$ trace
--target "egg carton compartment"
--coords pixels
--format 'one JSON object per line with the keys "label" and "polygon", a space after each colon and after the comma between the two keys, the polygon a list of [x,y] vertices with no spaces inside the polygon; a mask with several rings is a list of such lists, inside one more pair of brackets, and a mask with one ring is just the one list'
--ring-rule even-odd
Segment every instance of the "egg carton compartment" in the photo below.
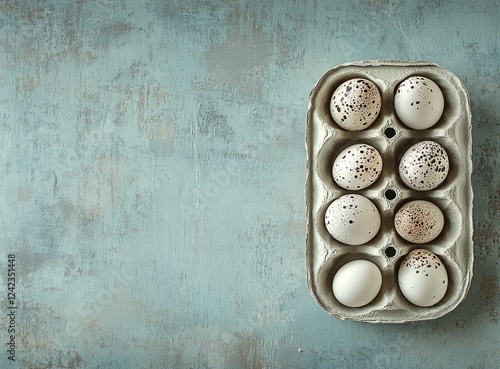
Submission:
{"label": "egg carton compartment", "polygon": [[448,173],[443,183],[439,185],[439,187],[432,190],[443,193],[450,190],[451,187],[456,187],[459,174],[460,172],[460,177],[463,164],[464,152],[459,147],[453,137],[449,136],[441,136],[435,131],[433,136],[426,136],[422,138],[411,137],[411,132],[407,130],[394,144],[392,148],[386,152],[392,166],[389,171],[393,174],[394,180],[398,182],[398,187],[406,187],[410,190],[403,182],[399,174],[399,164],[403,157],[404,153],[414,145],[426,141],[432,141],[441,145],[447,152],[449,163],[449,168]]}
{"label": "egg carton compartment", "polygon": [[[419,245],[425,246],[429,244],[445,250],[452,248],[456,248],[455,244],[458,240],[462,231],[461,227],[463,223],[463,219],[459,209],[455,203],[448,197],[434,196],[424,196],[420,193],[409,193],[405,198],[400,200],[394,207],[394,212],[390,212],[391,216],[395,215],[402,206],[412,201],[421,200],[429,201],[438,207],[442,211],[444,218],[444,225],[440,234],[434,240]],[[398,234],[392,225],[388,225],[392,228],[388,232],[392,233],[395,243],[400,247],[410,247],[418,244],[406,240]]]}
{"label": "egg carton compartment", "polygon": [[413,304],[406,299],[398,287],[394,299],[394,305],[398,307],[398,310],[403,310],[407,320],[412,320],[413,315],[425,315],[426,319],[431,319],[439,317],[454,309],[457,304],[461,301],[462,297],[460,293],[462,285],[466,277],[462,271],[462,269],[454,259],[444,250],[439,246],[428,245],[423,247],[415,245],[406,249],[406,253],[399,258],[395,264],[394,273],[389,277],[397,283],[397,276],[399,268],[405,256],[412,250],[423,248],[433,252],[440,260],[444,265],[446,269],[448,277],[448,287],[446,293],[442,299],[434,305],[427,307],[421,307]]}
{"label": "egg carton compartment", "polygon": [[[353,250],[345,249],[327,259],[318,272],[318,287],[317,302],[323,309],[336,311],[339,318],[343,319],[358,318],[355,320],[370,320],[377,319],[378,311],[390,309],[391,294],[395,294],[394,278],[390,275],[391,271],[387,267],[387,263],[384,259],[379,257],[376,251],[368,252],[365,250],[356,250],[355,246]],[[382,286],[379,292],[374,299],[367,305],[359,307],[348,307],[343,305],[336,299],[332,290],[332,283],[335,275],[341,267],[354,260],[365,260],[373,262],[380,270],[382,274]]]}
{"label": "egg carton compartment", "polygon": [[[307,222],[306,257],[309,291],[320,307],[337,318],[377,323],[400,323],[437,318],[451,311],[466,297],[472,277],[473,253],[472,231],[471,142],[471,118],[468,94],[459,79],[449,71],[435,64],[425,62],[366,61],[340,65],[327,72],[310,93],[306,128],[307,169],[306,194]],[[398,288],[398,271],[402,261],[409,252],[418,248],[430,250],[442,260],[448,273],[448,289],[441,301],[429,307],[420,307],[409,302]],[[372,239],[362,245],[348,245],[338,241],[329,233],[325,224],[325,214],[329,205],[338,198],[350,194],[359,194],[371,200],[378,210],[381,218],[380,230]],[[349,131],[337,125],[330,112],[330,101],[335,90],[345,82],[359,77],[375,83],[381,95],[381,111],[372,124],[363,130]],[[394,97],[401,82],[411,76],[428,77],[440,87],[444,100],[443,112],[437,123],[430,128],[419,130],[408,127],[399,118],[395,110]],[[405,184],[399,175],[399,165],[406,151],[415,144],[431,140],[441,145],[448,155],[449,169],[446,178],[438,187],[424,191],[412,189]],[[332,288],[332,281],[336,272],[346,263],[355,260],[369,260],[379,267],[382,275],[382,288],[374,300],[361,307],[347,307],[336,300]],[[340,187],[333,178],[332,167],[337,156],[346,148],[356,144],[372,145],[380,154],[383,164],[380,176],[368,187],[356,190]],[[421,244],[415,244],[404,239],[395,231],[394,218],[396,213],[404,204],[416,200],[426,200],[437,206],[445,216],[443,230],[434,240]]]}

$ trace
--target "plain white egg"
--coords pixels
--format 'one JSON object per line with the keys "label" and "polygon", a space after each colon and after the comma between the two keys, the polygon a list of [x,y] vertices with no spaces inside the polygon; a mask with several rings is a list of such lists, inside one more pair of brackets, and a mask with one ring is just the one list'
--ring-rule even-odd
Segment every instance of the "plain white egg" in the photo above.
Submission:
{"label": "plain white egg", "polygon": [[448,285],[448,277],[446,269],[442,261],[433,253],[426,249],[417,249],[410,252],[403,260],[399,268],[398,279],[399,286],[402,293],[406,299],[415,305],[423,307],[428,307],[436,304],[443,298],[446,293]]}
{"label": "plain white egg", "polygon": [[333,201],[327,209],[325,216],[325,224],[328,231],[337,241],[350,245],[361,245],[371,240],[378,233],[381,223],[381,218],[378,210],[371,200],[361,195],[355,194],[349,194],[340,197]]}
{"label": "plain white egg", "polygon": [[380,291],[382,284],[382,275],[379,268],[373,262],[366,260],[355,260],[345,264],[338,270],[333,279],[332,288],[335,298],[342,304],[349,307],[361,307],[373,301]]}
{"label": "plain white egg", "polygon": [[427,77],[419,76],[413,76],[406,79],[398,85],[395,95],[394,102],[395,111],[400,120],[407,126],[412,129],[421,130],[429,128],[436,124],[442,115],[444,110],[444,99],[442,91],[436,83]]}
{"label": "plain white egg", "polygon": [[344,82],[333,93],[330,103],[330,110],[333,120],[341,127],[350,131],[357,131],[366,129],[375,121],[381,110],[381,96],[377,87],[372,81],[362,78],[355,78]]}
{"label": "plain white egg", "polygon": [[383,164],[381,155],[373,146],[366,144],[356,144],[348,147],[341,152],[335,159],[332,169],[332,174],[335,181],[340,187],[350,190],[358,190],[363,189],[369,186],[377,180],[381,173]]}

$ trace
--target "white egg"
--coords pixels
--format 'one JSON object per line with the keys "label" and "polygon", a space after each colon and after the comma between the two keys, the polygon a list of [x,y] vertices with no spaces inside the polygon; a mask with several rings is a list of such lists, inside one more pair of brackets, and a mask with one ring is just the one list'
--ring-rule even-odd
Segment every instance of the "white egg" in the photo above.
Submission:
{"label": "white egg", "polygon": [[400,236],[406,240],[413,243],[420,244],[429,242],[435,239],[442,231],[444,224],[444,217],[442,212],[439,207],[429,201],[421,200],[415,200],[405,204],[396,212],[394,220],[395,229]]}
{"label": "white egg", "polygon": [[446,269],[442,261],[435,254],[428,250],[424,249],[417,249],[412,251],[405,257],[400,266],[398,276],[398,281],[400,289],[406,299],[415,305],[423,307],[428,307],[436,304],[445,296],[448,285],[448,277]]}
{"label": "white egg", "polygon": [[334,162],[332,169],[332,174],[335,181],[340,187],[350,190],[358,190],[366,188],[376,181],[380,175],[382,170],[382,159],[379,152],[373,146],[366,144],[355,144],[344,149],[337,157]]}
{"label": "white egg", "polygon": [[397,88],[394,100],[394,105],[396,113],[400,120],[407,126],[412,129],[421,130],[429,128],[436,124],[442,115],[444,108],[444,99],[442,91],[436,83],[427,77],[417,76],[412,76],[401,82]]}
{"label": "white egg", "polygon": [[372,201],[361,195],[353,194],[349,194],[340,197],[333,201],[327,209],[325,216],[325,224],[328,231],[337,241],[350,245],[361,245],[371,240],[376,235],[380,228],[381,222],[379,211]]}
{"label": "white egg", "polygon": [[375,299],[381,289],[382,283],[382,276],[379,268],[373,263],[367,260],[355,260],[345,264],[338,270],[333,279],[332,288],[335,298],[342,304],[349,307],[360,307],[366,305]]}
{"label": "white egg", "polygon": [[372,81],[361,78],[355,78],[347,81],[341,84],[335,91],[332,96],[330,103],[330,112],[335,122],[341,127],[350,131],[357,131],[366,129],[375,121],[381,110],[381,96],[377,87]]}
{"label": "white egg", "polygon": [[406,185],[412,189],[420,191],[430,190],[438,187],[447,177],[449,169],[449,162],[446,150],[439,144],[433,141],[423,141],[412,146],[406,151],[401,160],[399,167],[399,173],[401,178]]}

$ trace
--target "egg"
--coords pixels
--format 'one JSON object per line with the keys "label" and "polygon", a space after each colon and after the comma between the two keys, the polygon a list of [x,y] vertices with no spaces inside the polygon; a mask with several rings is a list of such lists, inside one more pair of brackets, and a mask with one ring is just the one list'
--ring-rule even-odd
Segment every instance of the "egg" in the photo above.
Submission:
{"label": "egg", "polygon": [[366,129],[375,121],[381,110],[381,96],[377,87],[372,81],[362,78],[355,78],[344,82],[334,91],[330,103],[330,111],[333,119],[339,126],[349,131],[358,131]]}
{"label": "egg", "polygon": [[421,130],[429,128],[433,126],[438,122],[444,111],[444,97],[442,91],[436,83],[427,77],[417,76],[413,76],[406,79],[398,85],[394,99],[394,107],[397,115],[403,124],[415,130]]}
{"label": "egg", "polygon": [[401,237],[410,242],[417,244],[427,243],[435,239],[442,231],[444,224],[444,217],[440,208],[431,202],[423,200],[416,200],[404,204],[396,213],[394,219],[394,225],[397,232]]}
{"label": "egg", "polygon": [[433,141],[423,141],[412,146],[405,152],[400,162],[399,169],[399,173],[402,180],[406,185],[412,189],[419,191],[427,191],[438,187],[447,177],[449,170],[449,162],[446,150],[439,144]]}
{"label": "egg", "polygon": [[349,307],[360,307],[366,305],[375,299],[381,289],[382,283],[382,275],[379,268],[371,261],[361,259],[349,262],[345,264],[338,270],[333,279],[332,286],[333,293],[336,299],[342,304]]}
{"label": "egg", "polygon": [[381,222],[380,214],[377,208],[370,199],[358,194],[348,194],[338,198],[331,203],[327,209],[325,215],[325,224],[328,231],[332,237],[338,241],[348,245],[361,245],[371,240],[376,235],[380,228]]}
{"label": "egg", "polygon": [[332,174],[335,181],[340,187],[350,190],[358,190],[366,188],[376,181],[380,175],[382,170],[382,159],[380,153],[373,146],[366,144],[355,144],[344,149],[335,159],[332,169]]}
{"label": "egg", "polygon": [[445,266],[438,256],[426,249],[417,249],[410,252],[403,260],[400,266],[398,274],[398,283],[401,291],[406,299],[415,305],[423,307],[428,307],[437,304],[445,296],[448,286],[448,275]]}

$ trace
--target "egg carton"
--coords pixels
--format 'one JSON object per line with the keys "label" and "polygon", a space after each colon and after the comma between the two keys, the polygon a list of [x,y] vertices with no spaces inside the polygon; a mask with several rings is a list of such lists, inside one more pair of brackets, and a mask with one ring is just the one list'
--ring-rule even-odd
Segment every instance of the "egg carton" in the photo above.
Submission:
{"label": "egg carton", "polygon": [[[306,133],[307,167],[306,196],[307,220],[306,258],[308,276],[308,286],[311,294],[319,306],[331,315],[343,320],[351,320],[375,323],[401,323],[439,318],[451,311],[465,298],[469,289],[473,272],[472,209],[473,193],[471,183],[472,162],[471,157],[471,114],[468,94],[460,80],[453,73],[438,65],[427,62],[377,61],[354,62],[337,66],[323,75],[310,94],[308,108]],[[429,250],[439,257],[446,267],[448,278],[448,287],[445,296],[435,305],[428,307],[419,307],[409,302],[403,295],[398,286],[398,270],[405,256],[417,247]],[[343,244],[332,237],[326,228],[325,215],[328,206],[338,197],[353,193],[360,194],[370,199],[377,207],[381,216],[381,226],[376,236],[369,242],[356,246]],[[379,89],[382,100],[380,113],[374,123],[364,130],[356,131],[346,131],[336,124],[330,113],[330,100],[336,88],[342,83],[353,78],[364,78],[373,82]],[[444,111],[438,122],[429,129],[419,130],[408,128],[399,120],[394,107],[394,97],[398,84],[410,76],[423,76],[429,78],[439,86],[444,96]],[[399,175],[398,167],[404,152],[414,144],[426,140],[436,141],[446,149],[449,159],[449,172],[444,182],[435,189],[427,191],[416,191],[406,186]],[[366,143],[375,147],[382,155],[383,165],[380,177],[366,189],[351,191],[339,187],[332,177],[332,163],[343,149],[356,143]],[[362,307],[346,307],[336,300],[332,290],[333,278],[339,268],[351,261],[361,259],[370,261],[378,266],[382,275],[382,287],[374,300]],[[412,244],[399,236],[394,227],[394,216],[399,207],[412,200],[428,200],[439,206],[443,213],[445,221],[443,230],[437,238],[429,243],[421,245]]]}

